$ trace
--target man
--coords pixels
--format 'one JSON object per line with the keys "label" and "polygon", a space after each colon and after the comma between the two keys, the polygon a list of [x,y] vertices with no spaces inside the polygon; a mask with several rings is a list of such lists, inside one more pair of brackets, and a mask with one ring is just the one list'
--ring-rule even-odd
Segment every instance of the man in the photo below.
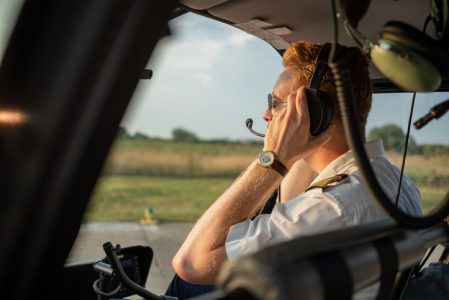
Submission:
{"label": "man", "polygon": [[[263,118],[269,122],[263,150],[272,152],[277,160],[267,168],[262,160],[255,159],[246,170],[212,205],[197,222],[171,263],[179,277],[192,284],[213,284],[221,267],[227,260],[255,252],[267,246],[288,240],[300,235],[308,235],[373,221],[386,217],[377,208],[373,200],[361,181],[360,173],[347,144],[338,107],[333,79],[329,68],[324,75],[319,88],[329,94],[334,113],[330,127],[315,137],[310,132],[310,123],[306,95],[306,88],[315,69],[317,57],[321,46],[304,42],[292,43],[283,56],[284,68],[275,85],[270,105]],[[360,128],[364,136],[366,123],[371,104],[371,92],[367,61],[358,48],[346,48],[340,55],[341,59],[347,60],[357,106]],[[379,181],[392,200],[396,196],[399,170],[390,164],[383,154],[381,141],[373,141],[365,146]],[[398,208],[410,214],[417,215],[421,213],[420,196],[416,186],[404,176]],[[283,181],[285,172],[304,161],[318,175],[303,194],[301,172],[295,171]],[[281,183],[284,197],[274,207],[271,214],[264,214],[251,218]]]}

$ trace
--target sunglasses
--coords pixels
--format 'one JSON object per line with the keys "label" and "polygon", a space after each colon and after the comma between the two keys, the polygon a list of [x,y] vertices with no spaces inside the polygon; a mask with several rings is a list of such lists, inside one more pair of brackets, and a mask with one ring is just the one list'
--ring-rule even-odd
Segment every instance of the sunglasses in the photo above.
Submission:
{"label": "sunglasses", "polygon": [[274,114],[279,111],[279,110],[287,105],[287,102],[285,101],[280,100],[278,97],[271,93],[269,93],[268,96],[268,109],[272,115],[273,114]]}

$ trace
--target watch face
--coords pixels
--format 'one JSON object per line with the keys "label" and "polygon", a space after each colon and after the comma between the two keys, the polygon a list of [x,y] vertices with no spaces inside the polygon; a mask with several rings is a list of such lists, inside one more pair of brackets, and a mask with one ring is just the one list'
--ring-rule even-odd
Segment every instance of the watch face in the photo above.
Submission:
{"label": "watch face", "polygon": [[271,166],[274,160],[274,154],[271,152],[262,152],[259,157],[259,161],[262,166]]}

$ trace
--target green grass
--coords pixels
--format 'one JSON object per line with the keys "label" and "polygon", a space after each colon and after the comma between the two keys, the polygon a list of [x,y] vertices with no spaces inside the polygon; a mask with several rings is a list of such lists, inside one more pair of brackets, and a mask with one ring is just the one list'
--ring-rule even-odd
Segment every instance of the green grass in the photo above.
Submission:
{"label": "green grass", "polygon": [[420,189],[422,200],[422,202],[423,212],[427,212],[431,209],[433,208],[440,203],[445,195],[448,191],[448,187],[439,187],[425,186],[421,186]]}
{"label": "green grass", "polygon": [[[156,219],[160,221],[195,221],[228,186],[232,183],[233,179],[225,178],[198,178],[194,179],[159,177],[112,176],[104,176],[98,184],[85,217],[85,222],[102,221],[138,221],[143,218],[144,212],[147,207],[153,207]],[[439,203],[448,190],[444,187],[420,187],[422,198],[423,211],[427,212]]]}
{"label": "green grass", "polygon": [[[89,209],[85,217],[85,221],[137,221],[143,218],[146,207],[153,207],[157,220],[166,221],[195,221],[204,211],[254,159],[262,146],[240,143],[178,143],[160,140],[140,140],[118,139],[112,149],[95,192],[91,200]],[[412,155],[407,157],[406,172],[419,186],[422,196],[423,210],[427,211],[439,203],[449,188],[449,155],[429,157]],[[388,156],[396,165],[400,165],[402,157],[398,153],[388,152]]]}
{"label": "green grass", "polygon": [[233,180],[228,178],[196,179],[150,177],[117,176],[111,177],[106,176],[101,178],[98,184],[85,217],[85,222],[100,221],[137,221],[143,218],[146,207],[153,207],[155,218],[161,221],[195,221],[226,188],[231,184]]}

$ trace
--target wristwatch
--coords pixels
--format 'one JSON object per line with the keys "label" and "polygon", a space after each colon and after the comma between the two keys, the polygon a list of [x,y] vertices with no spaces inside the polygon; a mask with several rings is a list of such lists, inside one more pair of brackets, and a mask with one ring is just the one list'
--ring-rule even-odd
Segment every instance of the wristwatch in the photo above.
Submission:
{"label": "wristwatch", "polygon": [[288,173],[288,169],[277,159],[275,154],[271,151],[261,151],[257,157],[258,164],[264,167],[270,167],[276,171],[282,176],[284,177]]}

